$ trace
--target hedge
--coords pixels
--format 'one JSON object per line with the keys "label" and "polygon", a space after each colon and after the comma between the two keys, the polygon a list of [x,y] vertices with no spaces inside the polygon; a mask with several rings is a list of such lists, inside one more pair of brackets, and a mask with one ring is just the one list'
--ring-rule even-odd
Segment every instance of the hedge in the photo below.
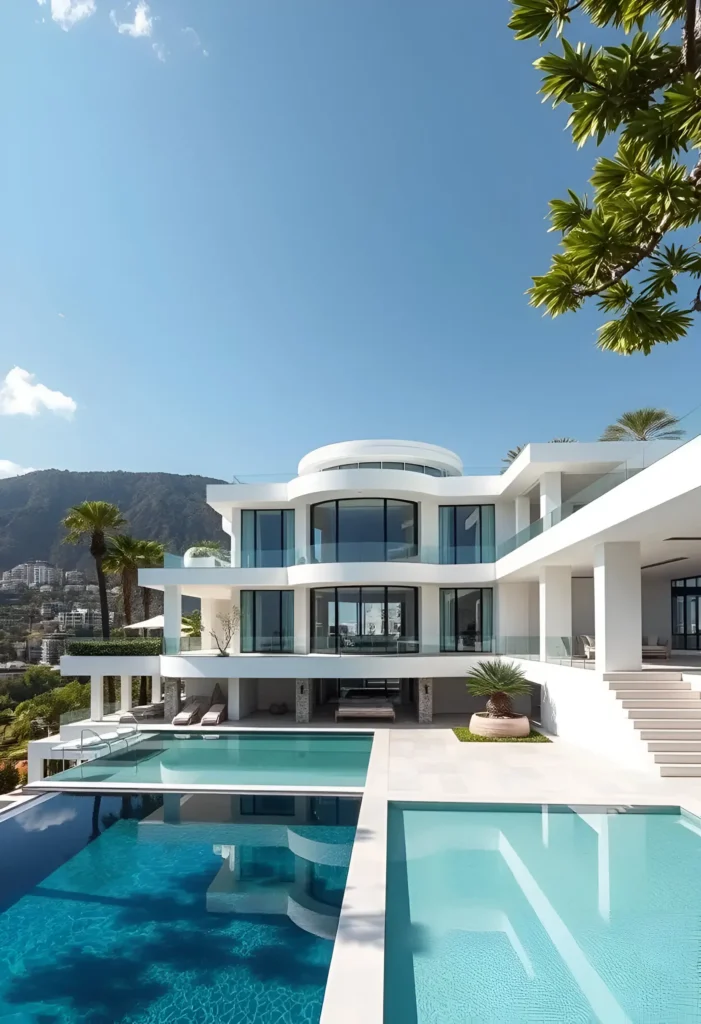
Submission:
{"label": "hedge", "polygon": [[74,656],[145,656],[160,655],[162,650],[162,641],[160,637],[150,637],[148,638],[140,638],[105,640],[78,640],[68,641],[66,645],[66,654]]}

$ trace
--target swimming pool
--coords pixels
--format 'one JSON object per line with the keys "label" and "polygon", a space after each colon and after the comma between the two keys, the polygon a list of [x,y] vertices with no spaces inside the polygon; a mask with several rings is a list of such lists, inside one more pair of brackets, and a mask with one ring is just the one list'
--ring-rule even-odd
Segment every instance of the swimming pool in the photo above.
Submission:
{"label": "swimming pool", "polygon": [[0,815],[0,1021],[10,1024],[191,1024],[318,1024],[355,829],[359,800],[330,797],[195,795],[183,798],[171,796],[90,796],[73,794],[45,796],[9,817]]}
{"label": "swimming pool", "polygon": [[48,785],[60,788],[63,783],[89,783],[93,785],[155,787],[273,786],[278,787],[303,786],[333,788],[360,788],[364,785],[373,737],[368,734],[331,734],[318,732],[270,733],[247,732],[237,733],[181,733],[161,731],[142,734],[136,743],[119,743],[103,756],[66,770],[48,779]]}
{"label": "swimming pool", "polygon": [[688,1024],[701,1021],[699,966],[701,955],[701,822],[674,809],[567,807],[470,808],[465,806],[389,805],[385,974],[385,1024],[463,1024],[468,1020],[514,1024],[599,1021],[608,1024]]}

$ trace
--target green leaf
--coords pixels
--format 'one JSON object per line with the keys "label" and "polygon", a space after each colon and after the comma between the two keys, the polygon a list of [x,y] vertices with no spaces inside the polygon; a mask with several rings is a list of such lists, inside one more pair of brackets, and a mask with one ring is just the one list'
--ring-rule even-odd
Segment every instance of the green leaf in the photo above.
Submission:
{"label": "green leaf", "polygon": [[641,352],[648,355],[655,344],[662,343],[667,344],[678,340],[686,334],[692,323],[692,315],[669,304],[662,305],[657,299],[647,296],[640,296],[630,302],[622,316],[618,319],[607,322],[599,330],[598,348],[626,355]]}
{"label": "green leaf", "polygon": [[583,219],[589,216],[591,212],[586,197],[580,198],[572,190],[568,190],[570,201],[559,199],[550,200],[550,211],[551,227],[549,231],[557,230],[566,233],[579,225]]}
{"label": "green leaf", "polygon": [[621,280],[602,293],[597,302],[598,308],[606,312],[623,311],[633,295],[634,289],[626,280]]}
{"label": "green leaf", "polygon": [[514,0],[514,10],[509,21],[509,27],[515,34],[516,41],[536,37],[542,42],[547,39],[554,26],[558,35],[569,20],[567,0]]}
{"label": "green leaf", "polygon": [[568,311],[573,311],[581,307],[583,300],[577,296],[574,290],[575,286],[583,284],[582,278],[576,268],[566,256],[561,254],[556,254],[553,258],[550,270],[546,275],[533,278],[533,286],[528,292],[530,299],[530,304],[537,308],[545,305],[547,313],[554,317]]}

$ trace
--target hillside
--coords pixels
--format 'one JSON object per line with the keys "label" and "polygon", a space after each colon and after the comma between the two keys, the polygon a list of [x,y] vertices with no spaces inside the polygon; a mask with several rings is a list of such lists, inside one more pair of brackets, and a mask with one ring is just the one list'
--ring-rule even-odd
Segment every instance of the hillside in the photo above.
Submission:
{"label": "hillside", "polygon": [[224,482],[210,478],[151,472],[77,472],[57,470],[41,470],[17,477],[0,480],[0,572],[26,560],[47,560],[64,568],[90,569],[93,563],[86,547],[74,547],[62,544],[63,530],[59,524],[69,507],[84,500],[105,500],[116,504],[128,520],[127,532],[141,538],[161,540],[169,552],[180,553],[198,540],[214,538],[224,540],[220,517],[205,504],[206,484]]}

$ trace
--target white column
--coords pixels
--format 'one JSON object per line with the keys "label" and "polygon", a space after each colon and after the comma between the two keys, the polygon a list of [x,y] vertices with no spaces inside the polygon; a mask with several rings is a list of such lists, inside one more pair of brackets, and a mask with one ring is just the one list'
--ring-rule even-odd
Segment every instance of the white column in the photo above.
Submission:
{"label": "white column", "polygon": [[120,707],[122,711],[130,711],[132,707],[132,679],[131,675],[121,675],[120,698]]}
{"label": "white column", "polygon": [[439,535],[439,506],[437,500],[422,500],[420,504],[420,515],[419,519],[420,541],[421,561],[438,563]]}
{"label": "white column", "polygon": [[534,641],[530,638],[529,621],[529,585],[526,581],[517,583],[499,583],[497,587],[495,618],[496,653],[523,655],[533,653]]}
{"label": "white column", "polygon": [[237,508],[232,508],[230,513],[231,533],[231,539],[230,558],[232,567],[241,567],[241,509]]}
{"label": "white column", "polygon": [[[544,473],[540,480],[540,514],[541,518],[548,516],[552,512],[562,504],[561,497],[561,478],[562,474],[559,472]],[[545,529],[549,528],[551,524],[549,520],[543,524]]]}
{"label": "white column", "polygon": [[181,587],[173,585],[164,585],[164,654],[179,654],[182,622],[182,612]]}
{"label": "white column", "polygon": [[428,653],[440,651],[440,621],[439,586],[425,585],[420,588],[420,629],[419,633],[422,651]]}
{"label": "white column", "polygon": [[642,634],[640,544],[636,542],[611,542],[598,545],[594,552],[594,584],[596,669],[603,672],[640,670],[642,666]]}
{"label": "white column", "polygon": [[310,589],[298,587],[294,591],[294,606],[293,610],[294,620],[294,651],[298,654],[309,654],[310,630]]}
{"label": "white column", "polygon": [[229,721],[239,721],[240,717],[240,703],[239,682],[239,678],[230,678],[227,682],[227,690],[228,694],[227,705],[227,716]]}
{"label": "white column", "polygon": [[91,694],[90,716],[92,721],[102,721],[104,712],[103,676],[100,674],[91,674],[91,683],[90,696]]}
{"label": "white column", "polygon": [[161,677],[159,673],[153,673],[151,677],[152,687],[151,699],[152,703],[159,703],[162,699],[162,692]]}
{"label": "white column", "polygon": [[515,533],[519,533],[522,530],[527,528],[530,524],[530,497],[527,495],[520,495],[515,498],[514,504],[515,506]]}
{"label": "white column", "polygon": [[28,771],[27,778],[27,783],[37,782],[41,780],[45,777],[45,760],[44,753],[50,755],[50,746],[37,741],[33,741],[28,743],[28,763],[27,767]]}
{"label": "white column", "polygon": [[572,651],[572,603],[571,566],[541,566],[539,580],[540,634],[540,659],[545,661],[548,656],[563,658],[571,657]]}

